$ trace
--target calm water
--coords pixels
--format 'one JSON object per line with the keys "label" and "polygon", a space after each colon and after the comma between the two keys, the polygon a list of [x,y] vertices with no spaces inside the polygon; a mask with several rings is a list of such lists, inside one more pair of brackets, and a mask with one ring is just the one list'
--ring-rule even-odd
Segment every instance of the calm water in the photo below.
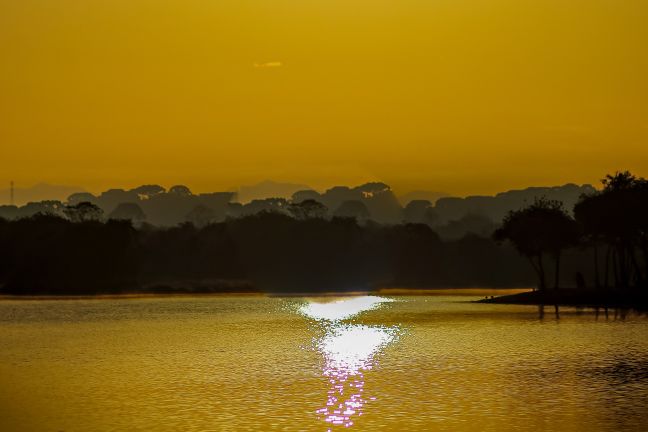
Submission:
{"label": "calm water", "polygon": [[265,430],[362,431],[387,430],[472,431],[648,431],[648,319],[631,315],[623,319],[565,309],[558,320],[550,313],[540,320],[535,307],[473,304],[467,296],[372,297],[330,299],[220,297],[34,301],[0,301],[0,431],[186,430],[191,431]]}

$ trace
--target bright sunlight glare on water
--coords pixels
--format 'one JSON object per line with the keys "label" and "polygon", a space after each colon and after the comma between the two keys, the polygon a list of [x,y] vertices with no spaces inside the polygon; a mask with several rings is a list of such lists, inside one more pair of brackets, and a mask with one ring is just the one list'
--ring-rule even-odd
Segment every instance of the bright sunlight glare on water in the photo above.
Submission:
{"label": "bright sunlight glare on water", "polygon": [[354,424],[354,416],[361,416],[366,403],[377,398],[365,395],[365,381],[363,372],[372,369],[375,355],[385,346],[395,339],[397,327],[371,326],[339,322],[343,320],[350,319],[363,312],[374,309],[391,299],[371,296],[361,296],[330,302],[318,302],[310,300],[300,310],[304,315],[318,321],[324,327],[324,335],[314,343],[325,358],[323,374],[329,381],[330,386],[326,406],[317,410],[318,417],[331,425],[349,427]]}
{"label": "bright sunlight glare on water", "polygon": [[317,320],[338,321],[352,318],[362,312],[374,309],[382,303],[392,301],[391,299],[374,296],[361,296],[359,297],[351,297],[333,301],[321,302],[310,300],[300,310],[300,312],[310,318]]}

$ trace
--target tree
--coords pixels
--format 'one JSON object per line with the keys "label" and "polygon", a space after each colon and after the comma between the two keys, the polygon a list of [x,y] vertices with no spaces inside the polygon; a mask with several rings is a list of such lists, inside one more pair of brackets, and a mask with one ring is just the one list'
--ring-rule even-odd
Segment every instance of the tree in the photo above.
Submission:
{"label": "tree", "polygon": [[197,227],[203,227],[209,224],[215,220],[216,214],[214,210],[206,206],[202,205],[198,205],[187,214],[186,219]]}
{"label": "tree", "polygon": [[152,184],[148,185],[142,185],[129,191],[137,194],[140,199],[149,199],[154,196],[166,192],[164,187],[157,185]]}
{"label": "tree", "polygon": [[66,206],[63,212],[72,222],[77,222],[77,223],[95,220],[96,221],[100,220],[103,214],[103,210],[96,205],[89,202],[82,202],[75,205],[70,205]]}
{"label": "tree", "polygon": [[382,182],[370,182],[359,186],[354,189],[358,191],[366,198],[372,197],[378,194],[390,191],[391,190],[390,186]]}
{"label": "tree", "polygon": [[292,216],[296,219],[302,220],[316,218],[325,218],[329,209],[323,204],[315,200],[311,199],[307,199],[297,203],[293,202],[288,206],[288,210]]}
{"label": "tree", "polygon": [[79,193],[74,193],[67,197],[67,203],[70,205],[74,205],[78,204],[82,202],[93,202],[93,203],[97,201],[97,197],[91,193],[83,192],[77,192]]}
{"label": "tree", "polygon": [[251,215],[263,212],[269,212],[286,214],[289,203],[285,198],[277,197],[272,198],[267,198],[262,200],[256,199],[244,205],[241,210],[241,215]]}
{"label": "tree", "polygon": [[123,203],[119,204],[115,210],[109,214],[109,219],[122,220],[129,220],[134,223],[141,223],[146,219],[146,215],[138,204],[130,202],[131,203]]}
{"label": "tree", "polygon": [[17,206],[13,205],[0,205],[0,218],[2,219],[11,220],[18,217],[19,213],[19,209]]}
{"label": "tree", "polygon": [[305,200],[314,200],[319,201],[321,198],[321,194],[314,190],[301,190],[292,194],[291,198],[293,203],[297,203],[301,202]]}
{"label": "tree", "polygon": [[448,224],[436,226],[435,229],[442,239],[458,239],[470,234],[472,234],[487,238],[491,236],[497,227],[497,225],[487,216],[479,214],[468,213],[457,220],[452,220],[447,223]]}
{"label": "tree", "polygon": [[555,278],[554,287],[558,288],[559,282],[561,253],[566,248],[577,243],[579,233],[577,224],[564,210],[561,202],[543,199],[538,199],[531,205],[520,210],[510,211],[504,219],[500,228],[495,231],[494,238],[498,241],[510,241],[519,253],[527,258],[538,275],[540,291],[546,290],[546,278],[543,258],[546,253],[554,257],[555,264]]}
{"label": "tree", "polygon": [[170,194],[172,194],[184,196],[188,196],[192,195],[192,193],[190,189],[186,186],[182,185],[175,185],[170,188],[168,192]]}
{"label": "tree", "polygon": [[337,217],[354,218],[359,221],[363,221],[369,219],[370,215],[369,211],[364,203],[360,201],[356,200],[351,200],[347,201],[344,201],[337,209],[333,215]]}
{"label": "tree", "polygon": [[428,200],[412,200],[407,204],[403,210],[403,217],[405,222],[414,223],[427,223],[428,221],[426,217],[428,211],[431,207],[431,202]]}
{"label": "tree", "polygon": [[[604,242],[608,245],[605,261],[605,287],[608,283],[609,267],[612,262],[615,285],[626,289],[633,282],[637,285],[645,284],[648,278],[648,181],[643,178],[637,177],[627,171],[606,176],[602,181],[603,187],[601,191],[582,196],[574,208],[575,219],[582,225],[585,237],[594,247],[595,260],[598,261],[597,243]],[[637,250],[643,255],[643,267],[637,255]]]}
{"label": "tree", "polygon": [[63,212],[65,207],[60,201],[56,200],[43,200],[45,201],[33,202],[29,202],[24,206],[19,209],[18,217],[29,217],[38,214],[42,214],[58,216],[63,216]]}
{"label": "tree", "polygon": [[[594,257],[594,267],[595,287],[601,287],[599,264],[599,256],[598,251],[600,243],[606,240],[606,236],[605,223],[607,207],[605,204],[605,197],[597,193],[580,196],[581,197],[574,207],[574,218],[581,226],[583,237],[583,243],[593,247]],[[607,286],[607,274],[610,250],[609,247],[606,259],[606,270],[605,283]]]}

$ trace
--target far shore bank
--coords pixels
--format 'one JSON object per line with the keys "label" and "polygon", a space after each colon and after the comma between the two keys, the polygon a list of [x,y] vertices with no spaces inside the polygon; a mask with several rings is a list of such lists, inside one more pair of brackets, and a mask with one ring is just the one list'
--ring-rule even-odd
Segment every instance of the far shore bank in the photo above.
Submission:
{"label": "far shore bank", "polygon": [[518,288],[494,288],[472,287],[435,288],[386,288],[379,288],[374,294],[391,296],[444,295],[484,296],[501,295],[503,291],[512,295],[531,291],[533,288],[526,288],[522,287]]}
{"label": "far shore bank", "polygon": [[609,289],[589,289],[585,290],[573,289],[550,289],[546,291],[530,291],[481,299],[476,302],[480,303],[530,305],[550,305],[591,308],[632,309],[640,311],[648,311],[648,294],[645,289],[634,288],[625,290]]}
{"label": "far shore bank", "polygon": [[62,295],[51,294],[31,295],[0,294],[0,300],[70,300],[74,300],[129,299],[166,298],[205,297],[223,297],[227,296],[236,297],[258,297],[267,295],[261,292],[132,292],[130,293],[98,294]]}
{"label": "far shore bank", "polygon": [[212,297],[233,296],[250,297],[259,296],[282,297],[342,297],[376,295],[385,296],[396,296],[456,295],[476,297],[509,294],[505,297],[521,293],[529,292],[531,288],[476,288],[472,287],[458,288],[383,288],[372,290],[342,291],[315,291],[293,292],[269,292],[257,290],[251,287],[247,287],[240,289],[225,290],[221,287],[208,289],[204,287],[200,289],[166,285],[148,288],[140,291],[136,290],[113,293],[91,293],[74,295],[68,294],[55,294],[49,293],[24,295],[18,294],[0,294],[0,300],[80,300],[103,299],[137,299],[175,297]]}

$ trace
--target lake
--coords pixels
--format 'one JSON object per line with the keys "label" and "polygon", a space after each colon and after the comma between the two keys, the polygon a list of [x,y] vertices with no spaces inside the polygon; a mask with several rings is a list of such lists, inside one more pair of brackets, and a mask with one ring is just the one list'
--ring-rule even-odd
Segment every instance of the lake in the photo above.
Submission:
{"label": "lake", "polygon": [[648,431],[648,319],[635,315],[596,314],[590,310],[562,309],[558,320],[550,309],[541,319],[537,307],[476,304],[477,296],[445,294],[419,296],[363,296],[339,298],[297,298],[224,296],[65,300],[0,300],[0,431],[116,431],[149,430],[168,431],[313,430],[539,431]]}

